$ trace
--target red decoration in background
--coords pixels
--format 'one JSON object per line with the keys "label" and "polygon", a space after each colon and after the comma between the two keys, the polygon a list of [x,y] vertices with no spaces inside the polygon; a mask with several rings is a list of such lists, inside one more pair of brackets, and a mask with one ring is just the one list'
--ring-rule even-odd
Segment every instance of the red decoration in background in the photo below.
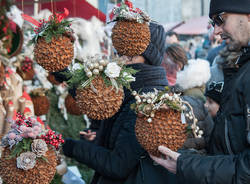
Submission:
{"label": "red decoration in background", "polygon": [[38,27],[40,27],[41,23],[33,18],[25,14],[22,14],[23,19],[29,22]]}
{"label": "red decoration in background", "polygon": [[69,15],[69,10],[66,8],[64,8],[64,13],[58,14],[59,13],[55,13],[57,20],[60,22],[66,17]]}
{"label": "red decoration in background", "polygon": [[[41,10],[45,9],[49,9],[51,12],[62,12],[64,9],[66,6],[70,13],[69,12],[69,17],[79,17],[83,18],[87,20],[91,19],[91,17],[95,16],[103,22],[106,22],[106,15],[96,8],[90,4],[85,0],[59,0],[61,1],[53,2],[53,11],[52,11],[51,2],[46,2],[48,3],[42,2],[40,4]],[[32,15],[34,14],[33,10],[34,10],[33,2],[35,1],[31,0],[25,0],[24,5],[24,10],[23,10],[25,14]],[[18,8],[22,9],[21,5],[22,1],[23,0],[16,0],[16,4],[18,7]],[[27,4],[27,5],[25,4],[26,2]]]}
{"label": "red decoration in background", "polygon": [[[132,2],[131,2],[127,0],[124,2],[128,7],[129,9],[129,11],[140,14],[142,12],[139,8],[133,9],[133,5]],[[113,9],[112,11],[109,15],[110,20],[114,20],[113,19],[115,15]],[[121,3],[119,3],[115,6],[120,7],[121,5]]]}

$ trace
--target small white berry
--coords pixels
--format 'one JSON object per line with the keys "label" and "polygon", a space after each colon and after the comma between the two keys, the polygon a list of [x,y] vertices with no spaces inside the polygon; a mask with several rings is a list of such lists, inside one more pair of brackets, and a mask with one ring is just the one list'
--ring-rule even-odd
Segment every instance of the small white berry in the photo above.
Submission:
{"label": "small white berry", "polygon": [[203,133],[203,130],[199,130],[198,134],[199,132],[199,135],[203,135],[204,131]]}
{"label": "small white berry", "polygon": [[94,75],[98,75],[99,74],[99,70],[98,69],[94,69],[93,72]]}
{"label": "small white berry", "polygon": [[104,68],[101,64],[98,69],[100,70],[98,71],[103,71]]}
{"label": "small white berry", "polygon": [[95,62],[97,63],[94,63],[94,68],[98,69],[99,67],[99,63]]}
{"label": "small white berry", "polygon": [[88,72],[86,73],[87,77],[91,77],[92,76],[92,72]]}
{"label": "small white berry", "polygon": [[99,65],[100,63],[103,67],[104,66],[106,62],[105,63],[105,59],[104,61],[103,59],[99,61]]}
{"label": "small white berry", "polygon": [[132,93],[133,96],[136,96],[137,94],[136,90],[135,92],[134,90]]}
{"label": "small white berry", "polygon": [[148,118],[147,122],[148,120],[148,123],[150,123],[152,122],[152,118]]}
{"label": "small white berry", "polygon": [[94,67],[93,63],[88,63],[88,65],[86,66],[88,66],[90,70],[94,69]]}
{"label": "small white berry", "polygon": [[151,99],[147,99],[147,103],[151,104],[150,103],[153,101]]}

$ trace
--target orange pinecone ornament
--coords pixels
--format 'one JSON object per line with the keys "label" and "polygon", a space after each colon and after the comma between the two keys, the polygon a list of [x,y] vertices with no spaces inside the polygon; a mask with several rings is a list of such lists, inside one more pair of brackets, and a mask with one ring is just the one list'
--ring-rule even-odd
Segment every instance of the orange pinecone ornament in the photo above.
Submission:
{"label": "orange pinecone ornament", "polygon": [[82,113],[87,115],[89,118],[97,120],[101,120],[109,118],[113,116],[119,109],[122,103],[124,94],[122,89],[121,89],[117,92],[115,88],[111,86],[107,87],[102,78],[103,77],[96,77],[92,82],[94,89],[90,87],[83,89],[77,89],[76,94],[76,101],[79,108]]}
{"label": "orange pinecone ornament", "polygon": [[45,42],[47,41],[42,37],[38,39],[37,43],[34,50],[34,55],[38,64],[42,66],[45,69],[50,72],[56,72],[64,69],[65,68],[72,62],[74,54],[73,43],[72,44],[73,41],[70,36],[62,35],[63,36],[53,37],[50,43]]}
{"label": "orange pinecone ornament", "polygon": [[57,158],[54,150],[50,149],[46,152],[45,158],[48,160],[46,161],[42,159],[41,158],[36,160],[36,164],[33,168],[26,171],[22,169],[17,168],[17,163],[16,158],[14,158],[10,159],[10,152],[9,148],[5,148],[2,153],[2,157],[0,159],[0,176],[3,180],[5,184],[50,184],[56,172],[57,160]]}
{"label": "orange pinecone ornament", "polygon": [[141,55],[146,49],[150,42],[150,31],[149,27],[147,23],[139,23],[135,21],[118,20],[112,30],[112,41],[115,48],[120,55],[133,56]]}
{"label": "orange pinecone ornament", "polygon": [[186,132],[187,128],[187,124],[182,124],[181,119],[181,113],[175,110],[171,109],[165,110],[161,109],[160,111],[155,111],[155,116],[152,120],[152,122],[148,122],[148,117],[143,115],[137,117],[135,128],[136,136],[138,141],[142,146],[146,150],[151,154],[158,157],[162,155],[158,150],[158,147],[161,145],[168,147],[172,150],[176,151],[182,146],[185,141],[187,137],[187,133]]}
{"label": "orange pinecone ornament", "polygon": [[69,93],[65,99],[65,105],[68,113],[73,115],[77,115],[78,116],[83,114],[80,110],[77,104],[75,99],[74,99]]}
{"label": "orange pinecone ornament", "polygon": [[34,107],[34,111],[36,116],[39,116],[47,114],[49,110],[50,105],[48,97],[45,95],[45,91],[47,90],[40,88],[36,89],[31,92],[31,97]]}

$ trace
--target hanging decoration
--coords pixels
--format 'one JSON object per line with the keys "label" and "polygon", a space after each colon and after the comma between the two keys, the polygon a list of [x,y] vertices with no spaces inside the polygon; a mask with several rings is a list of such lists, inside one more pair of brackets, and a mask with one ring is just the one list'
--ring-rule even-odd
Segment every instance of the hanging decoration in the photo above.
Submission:
{"label": "hanging decoration", "polygon": [[81,112],[86,115],[90,118],[100,120],[109,118],[113,116],[119,109],[123,99],[123,87],[130,89],[130,83],[136,80],[132,75],[136,73],[134,69],[126,67],[124,58],[113,58],[112,61],[108,61],[108,60],[99,55],[97,55],[93,57],[89,57],[81,64],[76,64],[78,65],[77,69],[71,71],[71,77],[69,81],[67,81],[70,89],[76,89],[76,102]]}
{"label": "hanging decoration", "polygon": [[[131,105],[131,107],[137,114],[137,118],[135,128],[136,136],[139,142],[146,151],[155,156],[161,156],[161,154],[158,150],[158,146],[163,145],[175,151],[182,147],[186,139],[188,134],[191,133],[195,137],[201,137],[203,133],[196,124],[198,120],[195,117],[192,108],[189,103],[181,99],[180,95],[170,92],[168,88],[164,91],[160,91],[156,90],[153,92],[139,94],[135,91],[132,92],[136,99],[136,103]],[[187,117],[189,121],[185,121]]]}
{"label": "hanging decoration", "polygon": [[31,17],[25,14],[22,14],[22,17],[27,21],[31,23],[35,26],[34,33],[35,31],[35,35],[32,40],[35,45],[34,52],[35,60],[44,68],[50,72],[56,72],[62,70],[68,66],[72,61],[74,56],[74,52],[73,43],[74,42],[73,31],[70,27],[71,23],[63,18],[67,17],[69,15],[69,11],[64,7],[64,13],[55,13],[49,17],[48,21],[42,20],[38,21]]}
{"label": "hanging decoration", "polygon": [[0,159],[0,176],[4,182],[4,183],[9,184],[17,183],[20,184],[32,183],[41,184],[49,184],[53,178],[56,172],[57,160],[57,155],[56,153],[59,149],[61,143],[64,143],[62,136],[49,129],[45,129],[38,120],[34,117],[26,117],[18,112],[16,120],[11,121],[11,128],[9,132],[1,139],[1,144],[3,148],[2,155]]}
{"label": "hanging decoration", "polygon": [[133,56],[141,55],[146,49],[150,42],[150,36],[149,23],[150,19],[148,15],[139,9],[138,8],[134,9],[132,4],[130,1],[126,0],[122,3],[117,5],[112,11],[110,15],[111,20],[116,22],[112,30],[112,41],[115,48],[120,55]]}

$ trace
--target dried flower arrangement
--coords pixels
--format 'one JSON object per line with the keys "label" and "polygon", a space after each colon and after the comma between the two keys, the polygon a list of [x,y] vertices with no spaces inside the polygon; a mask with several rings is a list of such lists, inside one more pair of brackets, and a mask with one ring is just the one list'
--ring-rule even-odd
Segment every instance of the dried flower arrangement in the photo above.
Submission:
{"label": "dried flower arrangement", "polygon": [[[180,95],[173,93],[169,92],[168,88],[164,91],[160,91],[156,90],[153,92],[139,94],[135,91],[132,92],[136,99],[136,103],[131,105],[131,107],[138,114],[135,129],[136,135],[138,140],[143,147],[151,154],[157,156],[161,155],[158,150],[158,146],[164,145],[175,151],[181,147],[185,141],[188,133],[192,133],[194,137],[201,137],[203,133],[196,124],[197,120],[193,113],[192,107],[186,102],[181,99]],[[186,123],[186,117],[193,123],[190,124]]]}
{"label": "dried flower arrangement", "polygon": [[8,18],[7,13],[10,9],[11,5],[13,5],[14,0],[1,0],[0,3],[0,50],[0,56],[8,58],[10,58],[20,53],[22,48],[23,42],[23,34],[21,28],[14,22]]}
{"label": "dried flower arrangement", "polygon": [[3,48],[0,50],[0,54],[7,56],[11,51],[13,34],[12,29],[15,29],[15,27],[13,23],[9,20],[6,14],[9,10],[11,5],[12,4],[10,0],[4,0],[0,2],[0,31],[0,48]]}
{"label": "dried flower arrangement", "polygon": [[35,35],[32,41],[35,45],[34,54],[37,63],[50,72],[54,72],[62,70],[68,66],[72,62],[74,54],[74,50],[73,45],[74,39],[72,35],[73,31],[70,27],[70,21],[63,19],[68,16],[69,12],[65,7],[64,9],[64,13],[60,14],[56,13],[50,16],[48,21],[42,20],[38,21],[27,15],[23,14],[22,17],[26,20],[35,25],[36,27],[34,31]]}
{"label": "dried flower arrangement", "polygon": [[31,117],[26,118],[22,114],[18,113],[17,115],[17,119],[12,122],[11,126],[11,130],[2,138],[1,142],[1,146],[4,148],[0,160],[0,175],[6,184],[10,184],[17,183],[21,184],[34,183],[49,184],[53,178],[56,171],[57,161],[56,151],[59,149],[60,144],[64,142],[61,135],[56,133],[51,130],[45,130],[37,120],[38,119]]}
{"label": "dried flower arrangement", "polygon": [[136,56],[142,54],[146,49],[150,42],[150,36],[149,23],[150,19],[148,15],[141,10],[137,8],[133,8],[133,4],[130,1],[126,0],[116,6],[112,11],[110,15],[111,20],[116,22],[112,30],[112,42],[115,48],[120,55],[132,56]]}
{"label": "dried flower arrangement", "polygon": [[135,77],[131,76],[137,72],[133,69],[125,66],[125,60],[122,58],[113,58],[111,62],[99,55],[95,55],[97,56],[89,57],[81,64],[76,64],[78,65],[77,69],[72,70],[70,74],[72,76],[68,82],[69,88],[73,89],[76,88],[76,101],[81,112],[86,115],[90,118],[99,120],[108,118],[114,115],[119,109],[123,99],[123,87],[130,88],[130,82],[135,81]]}

